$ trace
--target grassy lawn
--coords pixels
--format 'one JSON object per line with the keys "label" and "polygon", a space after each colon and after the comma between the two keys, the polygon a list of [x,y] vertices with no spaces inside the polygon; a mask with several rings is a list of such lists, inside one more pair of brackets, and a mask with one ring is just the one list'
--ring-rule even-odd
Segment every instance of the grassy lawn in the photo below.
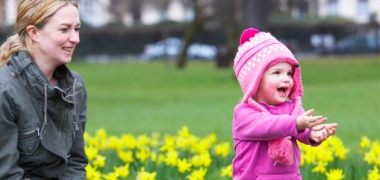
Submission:
{"label": "grassy lawn", "polygon": [[[242,96],[240,88],[233,75],[232,67],[227,69],[217,69],[213,63],[207,62],[191,62],[184,70],[179,70],[174,67],[161,62],[137,63],[88,64],[78,62],[74,62],[69,65],[71,69],[77,71],[84,77],[88,93],[88,118],[87,131],[93,133],[100,128],[105,128],[109,134],[117,135],[130,133],[136,135],[154,132],[175,134],[183,126],[188,126],[191,133],[203,137],[208,134],[215,132],[220,141],[231,141],[231,126],[234,107]],[[339,123],[337,134],[349,148],[358,146],[361,136],[365,135],[372,139],[380,139],[380,109],[379,105],[380,97],[379,65],[380,57],[367,57],[346,57],[300,60],[304,89],[303,105],[305,109],[316,109],[315,115],[321,114],[328,117],[330,122],[335,122]]]}

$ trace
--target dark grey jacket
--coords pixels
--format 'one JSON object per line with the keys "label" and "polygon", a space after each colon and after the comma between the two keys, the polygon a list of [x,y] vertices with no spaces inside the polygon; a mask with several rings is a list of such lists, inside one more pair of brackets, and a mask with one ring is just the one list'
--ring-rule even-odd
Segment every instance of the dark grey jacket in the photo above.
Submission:
{"label": "dark grey jacket", "polygon": [[25,179],[39,180],[54,179],[76,180],[85,179],[85,168],[88,163],[87,157],[84,151],[84,142],[83,135],[87,118],[87,95],[82,77],[78,74],[70,71],[66,65],[58,66],[54,73],[58,81],[59,86],[52,87],[48,82],[46,77],[32,59],[29,53],[25,51],[21,51],[17,54],[13,55],[8,63],[0,67],[0,179],[10,179],[14,180]]}

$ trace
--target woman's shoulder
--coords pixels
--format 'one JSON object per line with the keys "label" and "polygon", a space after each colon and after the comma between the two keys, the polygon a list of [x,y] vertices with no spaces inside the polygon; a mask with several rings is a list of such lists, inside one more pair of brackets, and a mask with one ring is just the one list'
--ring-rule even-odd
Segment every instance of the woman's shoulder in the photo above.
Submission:
{"label": "woman's shoulder", "polygon": [[1,86],[5,85],[9,86],[9,83],[14,79],[17,74],[16,73],[11,71],[7,65],[6,63],[5,65],[1,66],[0,69],[0,84]]}
{"label": "woman's shoulder", "polygon": [[71,71],[72,74],[75,80],[76,79],[78,81],[83,83],[84,81],[83,77],[77,72],[75,71]]}

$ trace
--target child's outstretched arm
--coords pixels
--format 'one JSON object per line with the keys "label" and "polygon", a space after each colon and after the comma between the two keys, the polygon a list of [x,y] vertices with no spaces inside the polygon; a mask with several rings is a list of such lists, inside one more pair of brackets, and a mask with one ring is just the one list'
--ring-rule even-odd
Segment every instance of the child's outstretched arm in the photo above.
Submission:
{"label": "child's outstretched arm", "polygon": [[312,129],[315,125],[316,126],[320,125],[327,120],[327,118],[320,115],[318,116],[312,116],[313,112],[314,114],[314,109],[312,109],[305,112],[301,115],[297,117],[296,122],[296,127],[298,131],[304,130],[306,128]]}
{"label": "child's outstretched arm", "polygon": [[335,134],[337,125],[339,125],[336,123],[330,123],[332,124],[328,124],[318,125],[316,126],[311,129],[309,135],[309,139],[312,140],[317,143],[321,142],[328,138],[330,136]]}

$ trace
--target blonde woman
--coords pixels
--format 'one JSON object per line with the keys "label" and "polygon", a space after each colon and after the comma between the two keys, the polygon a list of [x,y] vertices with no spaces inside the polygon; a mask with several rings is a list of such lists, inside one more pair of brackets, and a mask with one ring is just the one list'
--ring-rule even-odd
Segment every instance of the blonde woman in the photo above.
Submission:
{"label": "blonde woman", "polygon": [[75,47],[79,42],[79,29],[81,25],[77,3],[73,0],[21,0],[18,6],[15,33],[4,42],[0,48],[0,165],[0,179],[38,179],[85,179],[85,168],[88,162],[84,149],[84,142],[83,135],[87,118],[87,95],[82,77],[77,73],[70,71],[66,65],[71,61]]}

